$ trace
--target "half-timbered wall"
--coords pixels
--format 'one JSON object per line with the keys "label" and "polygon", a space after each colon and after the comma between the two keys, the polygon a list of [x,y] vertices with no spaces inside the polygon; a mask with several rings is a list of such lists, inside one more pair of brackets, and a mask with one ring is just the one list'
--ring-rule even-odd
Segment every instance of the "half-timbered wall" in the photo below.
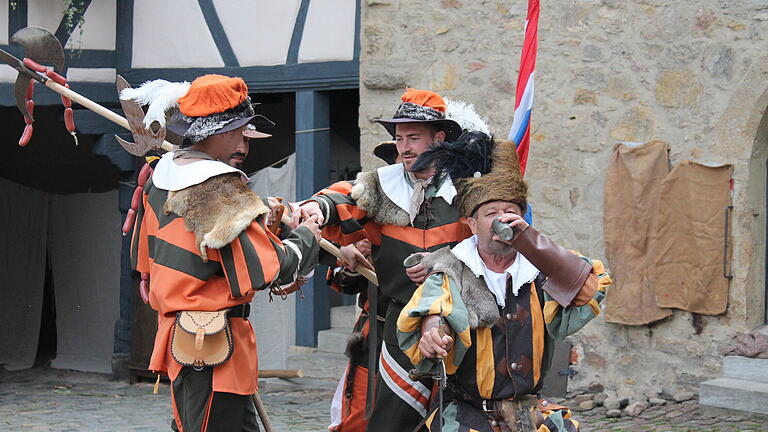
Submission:
{"label": "half-timbered wall", "polygon": [[[63,0],[0,0],[0,47],[21,58],[20,47],[9,45],[10,36],[19,29],[28,26],[42,27],[54,33],[66,48],[68,76],[75,90],[100,102],[115,102],[114,80],[117,72],[134,85],[150,79],[190,80],[207,72],[243,76],[252,91],[262,92],[358,88],[358,40],[359,17],[357,0],[173,0],[165,1],[143,0],[85,0],[84,24],[68,30],[64,15],[65,8]],[[0,105],[14,105],[10,88],[17,73],[8,65],[0,65]],[[39,104],[55,104],[58,97],[46,93],[35,101]]]}
{"label": "half-timbered wall", "polygon": [[[297,184],[302,184],[300,199],[326,185],[329,180],[360,167],[356,162],[359,134],[357,123],[359,60],[359,0],[84,0],[83,26],[67,29],[64,0],[0,0],[0,48],[22,59],[22,48],[8,43],[15,31],[28,26],[39,26],[53,32],[65,48],[68,79],[72,90],[119,112],[114,80],[119,73],[134,86],[151,79],[191,80],[203,74],[214,73],[243,77],[260,106],[259,110],[278,122],[272,137],[255,143],[245,169],[254,170],[268,166],[296,150]],[[0,118],[5,126],[0,133],[0,177],[50,194],[95,191],[72,180],[81,177],[107,190],[116,188],[118,177],[122,180],[119,193],[120,209],[102,220],[109,232],[118,229],[115,221],[124,217],[132,191],[130,168],[134,162],[130,156],[123,163],[98,155],[122,151],[110,136],[127,131],[83,108],[75,105],[75,121],[80,139],[79,148],[65,132],[59,95],[38,85],[35,94],[35,136],[26,148],[15,146],[24,122],[15,108],[13,88],[17,72],[9,66],[0,63]],[[135,289],[125,262],[120,287],[106,280],[99,299],[110,301],[101,315],[81,314],[80,325],[91,326],[98,335],[98,355],[59,351],[55,366],[107,371],[113,330],[111,321],[120,296],[120,318],[116,324],[113,362],[126,351],[130,334],[130,297]],[[297,316],[303,317],[297,324],[296,340],[283,341],[287,344],[315,345],[317,330],[328,327],[328,293],[322,280],[312,296],[296,303]],[[113,253],[119,246],[117,237],[90,245],[94,253]],[[284,349],[277,353],[262,356],[264,367],[285,368]],[[81,195],[83,213],[91,206],[103,204],[103,200],[91,193]],[[56,318],[61,345],[74,327]],[[0,359],[0,363],[24,368],[31,364],[33,352],[24,361]],[[117,278],[121,268],[116,261],[100,270]],[[261,315],[257,317],[293,326],[286,316]],[[57,295],[70,296],[68,288],[59,282]],[[85,275],[73,269],[72,280],[86,280]],[[0,334],[0,345],[14,342]],[[82,292],[95,289],[91,283]],[[293,101],[321,101],[311,104]],[[0,243],[5,234],[0,228]],[[91,162],[95,157],[102,165]],[[34,289],[43,290],[38,282]],[[94,226],[96,232],[105,226]]]}

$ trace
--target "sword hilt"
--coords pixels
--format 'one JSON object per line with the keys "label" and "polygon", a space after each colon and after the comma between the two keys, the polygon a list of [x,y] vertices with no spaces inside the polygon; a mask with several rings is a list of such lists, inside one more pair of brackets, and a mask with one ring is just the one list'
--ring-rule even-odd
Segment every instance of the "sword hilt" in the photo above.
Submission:
{"label": "sword hilt", "polygon": [[426,379],[432,379],[437,380],[441,379],[438,373],[422,372],[414,368],[408,372],[408,377],[413,381],[420,381]]}

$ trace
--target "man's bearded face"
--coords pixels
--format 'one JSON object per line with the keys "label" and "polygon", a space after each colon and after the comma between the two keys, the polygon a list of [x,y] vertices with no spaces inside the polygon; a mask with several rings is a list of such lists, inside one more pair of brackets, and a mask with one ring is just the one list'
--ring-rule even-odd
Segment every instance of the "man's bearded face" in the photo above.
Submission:
{"label": "man's bearded face", "polygon": [[242,166],[246,157],[247,157],[247,153],[240,151],[236,151],[229,156],[228,164],[233,167],[240,169]]}
{"label": "man's bearded face", "polygon": [[246,126],[227,132],[210,136],[204,141],[205,145],[205,152],[209,154],[218,160],[224,162],[233,167],[240,169],[249,151],[249,138],[243,135],[243,131]]}
{"label": "man's bearded face", "polygon": [[468,222],[473,234],[476,234],[478,239],[478,249],[488,254],[499,255],[506,255],[516,253],[515,249],[507,242],[503,241],[493,230],[492,225],[493,221],[504,214],[513,213],[522,216],[522,208],[517,204],[504,201],[491,201],[480,206],[472,217],[468,218]]}
{"label": "man's bearded face", "polygon": [[445,140],[445,132],[441,131],[437,131],[430,125],[422,123],[398,123],[396,126],[396,132],[395,141],[399,159],[402,161],[405,169],[409,171],[419,155],[428,149],[430,145]]}

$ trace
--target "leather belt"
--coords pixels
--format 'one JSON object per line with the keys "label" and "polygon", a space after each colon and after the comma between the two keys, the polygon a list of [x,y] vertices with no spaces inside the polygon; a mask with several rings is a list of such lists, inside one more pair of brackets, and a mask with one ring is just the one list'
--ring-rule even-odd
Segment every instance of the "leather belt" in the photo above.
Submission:
{"label": "leather belt", "polygon": [[488,413],[494,413],[495,411],[495,400],[490,400],[482,399],[480,409],[485,412]]}
{"label": "leather belt", "polygon": [[250,314],[250,303],[241,304],[233,307],[226,313],[227,318],[241,318],[247,320]]}
{"label": "leather belt", "polygon": [[[498,400],[492,399],[476,399],[451,380],[449,378],[447,389],[446,389],[448,397],[468,404],[486,413],[494,413]],[[518,395],[508,400],[522,400],[530,398],[537,401],[537,395],[533,394],[526,394],[522,395]]]}

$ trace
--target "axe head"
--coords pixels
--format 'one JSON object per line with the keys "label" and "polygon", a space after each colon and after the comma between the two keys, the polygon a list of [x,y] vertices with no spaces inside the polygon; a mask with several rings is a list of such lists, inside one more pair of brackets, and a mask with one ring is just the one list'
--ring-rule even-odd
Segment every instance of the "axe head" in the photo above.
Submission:
{"label": "axe head", "polygon": [[[51,33],[44,29],[36,27],[26,27],[18,31],[10,37],[10,42],[20,45],[23,48],[24,56],[42,65],[53,64],[57,72],[63,75],[64,71],[65,59],[63,47],[57,38]],[[17,78],[14,91],[16,103],[18,108],[24,116],[33,119],[33,114],[27,111],[25,94],[31,79],[29,76],[20,73]]]}
{"label": "axe head", "polygon": [[[141,157],[145,155],[150,151],[160,148],[166,135],[166,129],[163,127],[154,132],[150,129],[145,128],[143,122],[145,113],[140,105],[132,100],[126,100],[120,99],[120,102],[130,127],[131,132],[134,138],[134,143],[127,142],[116,135],[117,142],[128,152],[133,155]],[[118,75],[116,79],[116,85],[119,96],[123,89],[131,87],[129,84],[122,76]]]}
{"label": "axe head", "polygon": [[18,31],[10,37],[10,42],[20,45],[23,48],[24,56],[42,65],[49,64],[53,64],[57,72],[63,73],[65,64],[65,59],[64,50],[58,39],[51,33],[44,29],[36,27],[26,27]]}

